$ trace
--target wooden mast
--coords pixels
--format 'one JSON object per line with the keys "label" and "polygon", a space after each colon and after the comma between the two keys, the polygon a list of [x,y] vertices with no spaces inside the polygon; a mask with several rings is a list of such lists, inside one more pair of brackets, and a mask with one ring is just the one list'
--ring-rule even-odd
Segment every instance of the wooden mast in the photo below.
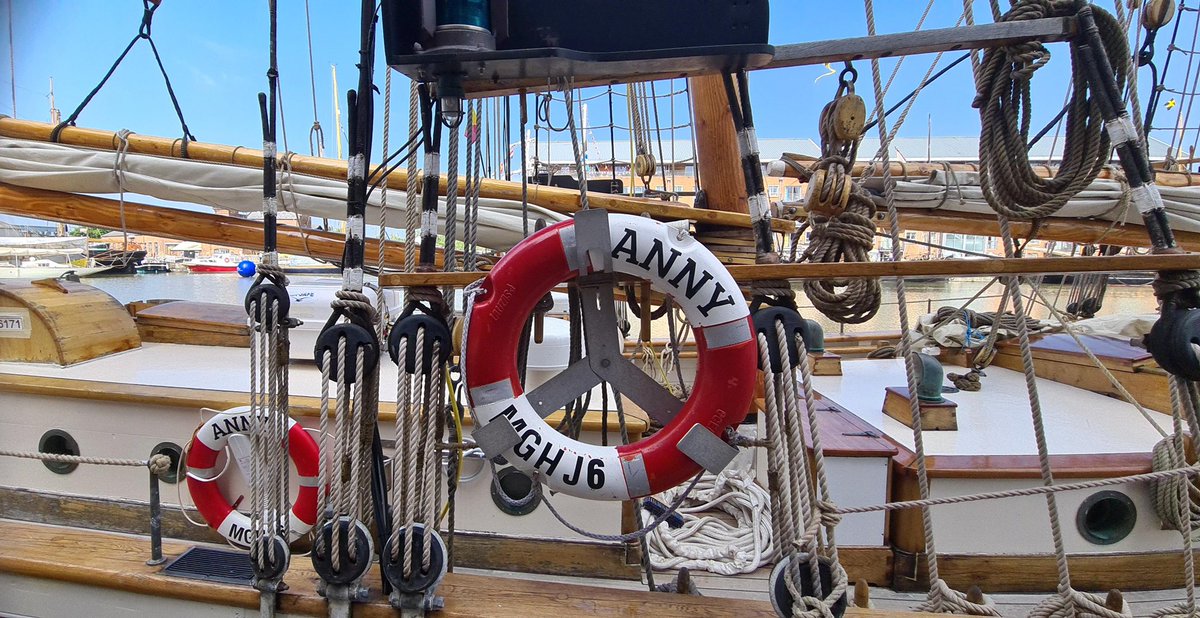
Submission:
{"label": "wooden mast", "polygon": [[695,155],[697,177],[701,179],[708,209],[725,212],[749,214],[744,176],[741,166],[737,139],[722,79],[718,74],[689,78],[697,146]]}

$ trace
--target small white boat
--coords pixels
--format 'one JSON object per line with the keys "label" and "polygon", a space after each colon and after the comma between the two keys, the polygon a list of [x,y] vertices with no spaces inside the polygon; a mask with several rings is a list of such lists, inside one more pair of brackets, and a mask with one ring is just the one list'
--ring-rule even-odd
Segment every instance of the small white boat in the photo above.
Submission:
{"label": "small white boat", "polygon": [[28,278],[32,279],[53,278],[69,273],[82,277],[93,275],[110,270],[111,266],[97,265],[88,259],[87,266],[76,266],[71,263],[72,258],[80,259],[87,257],[87,237],[0,237],[0,279],[13,278]]}

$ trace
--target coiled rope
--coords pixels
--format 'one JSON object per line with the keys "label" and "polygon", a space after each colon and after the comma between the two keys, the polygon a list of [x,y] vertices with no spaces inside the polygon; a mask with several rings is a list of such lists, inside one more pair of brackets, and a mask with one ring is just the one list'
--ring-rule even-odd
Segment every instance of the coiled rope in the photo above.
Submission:
{"label": "coiled rope", "polygon": [[[872,218],[875,213],[875,206],[868,192],[854,180],[851,174],[861,134],[862,115],[857,118],[858,126],[848,129],[843,126],[847,108],[856,105],[863,111],[861,99],[854,95],[852,82],[844,80],[837,96],[822,109],[819,126],[822,148],[822,159],[816,164],[806,202],[811,232],[811,241],[800,261],[823,263],[845,263],[867,262],[874,243],[875,226]],[[815,308],[828,318],[839,323],[856,324],[866,322],[875,316],[881,304],[881,291],[878,278],[804,280],[803,289]]]}
{"label": "coiled rope", "polygon": [[[716,475],[703,474],[692,495],[678,510],[684,522],[678,529],[660,525],[647,535],[651,563],[654,569],[698,569],[724,575],[749,573],[776,559],[778,550],[773,541],[770,518],[771,495],[758,484],[748,470],[730,469]],[[659,496],[663,502],[671,502],[683,489],[675,488]]]}
{"label": "coiled rope", "polygon": [[[1080,65],[1079,42],[1071,41],[1072,92],[1068,106],[1062,164],[1054,178],[1043,179],[1037,176],[1030,165],[1028,147],[1032,107],[1030,80],[1033,74],[1050,60],[1050,53],[1040,42],[1030,41],[985,51],[976,76],[977,95],[972,105],[980,110],[981,126],[980,155],[980,180],[987,203],[998,213],[1014,220],[1040,219],[1052,215],[1094,180],[1109,160],[1111,143],[1104,126],[1099,105]],[[1116,74],[1118,88],[1123,88],[1130,62],[1129,46],[1120,24],[1111,14],[1092,6],[1107,55]],[[1074,0],[1020,0],[997,21],[1008,22],[1075,15],[1079,4]]]}

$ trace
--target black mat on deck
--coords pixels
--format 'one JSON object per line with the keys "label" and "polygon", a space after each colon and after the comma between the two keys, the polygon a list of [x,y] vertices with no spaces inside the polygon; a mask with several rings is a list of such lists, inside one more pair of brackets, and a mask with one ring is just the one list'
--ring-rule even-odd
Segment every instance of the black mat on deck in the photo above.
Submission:
{"label": "black mat on deck", "polygon": [[191,579],[226,583],[236,585],[251,586],[254,578],[253,567],[248,553],[230,549],[217,549],[201,547],[191,547],[165,567],[163,574],[170,576]]}

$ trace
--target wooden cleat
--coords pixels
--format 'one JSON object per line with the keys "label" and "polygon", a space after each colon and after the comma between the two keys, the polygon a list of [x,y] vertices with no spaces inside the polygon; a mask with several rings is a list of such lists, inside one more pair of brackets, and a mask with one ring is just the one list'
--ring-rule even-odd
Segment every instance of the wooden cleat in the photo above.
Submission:
{"label": "wooden cleat", "polygon": [[854,606],[866,609],[872,608],[872,604],[870,598],[870,589],[868,583],[864,580],[860,579],[856,581],[854,588]]}
{"label": "wooden cleat", "polygon": [[839,376],[843,375],[842,369],[841,356],[828,352],[814,352],[809,354],[810,365],[812,369],[812,375],[817,376]]}
{"label": "wooden cleat", "polygon": [[[940,402],[919,401],[921,420],[923,430],[957,430],[956,404],[948,399],[944,399]],[[909,391],[908,387],[886,387],[886,394],[884,404],[884,413],[910,427],[913,423],[910,404]]]}

